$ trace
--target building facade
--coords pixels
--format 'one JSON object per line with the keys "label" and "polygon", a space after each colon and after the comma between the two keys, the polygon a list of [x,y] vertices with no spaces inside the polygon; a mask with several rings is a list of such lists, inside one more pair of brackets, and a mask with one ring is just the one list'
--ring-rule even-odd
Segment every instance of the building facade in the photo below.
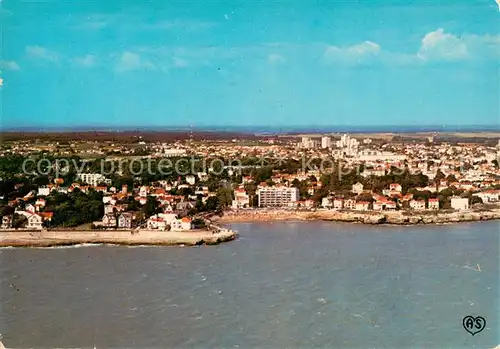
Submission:
{"label": "building facade", "polygon": [[262,188],[259,188],[257,192],[258,197],[258,201],[259,207],[283,207],[288,206],[289,203],[299,200],[299,189],[292,187],[266,187]]}
{"label": "building facade", "polygon": [[451,199],[451,208],[457,210],[468,210],[469,208],[469,198],[453,197]]}
{"label": "building facade", "polygon": [[97,173],[78,173],[76,177],[84,183],[86,183],[95,186],[106,181],[106,179],[104,175]]}
{"label": "building facade", "polygon": [[325,149],[333,147],[332,146],[332,141],[330,137],[326,136],[325,136],[321,138],[321,148]]}

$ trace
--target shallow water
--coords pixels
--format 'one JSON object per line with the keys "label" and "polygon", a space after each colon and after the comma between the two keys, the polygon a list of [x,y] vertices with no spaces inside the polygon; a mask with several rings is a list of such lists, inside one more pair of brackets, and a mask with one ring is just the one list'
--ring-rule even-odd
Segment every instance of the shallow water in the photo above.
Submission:
{"label": "shallow water", "polygon": [[[455,225],[401,227],[319,222],[233,224],[240,234],[240,240],[216,246],[196,247],[152,247],[82,246],[78,248],[40,249],[0,249],[1,302],[0,327],[4,344],[10,347],[27,347],[168,348],[255,348],[491,348],[499,344],[499,222],[485,222]],[[486,329],[473,337],[463,330],[462,319],[465,315],[482,316],[487,320]]]}

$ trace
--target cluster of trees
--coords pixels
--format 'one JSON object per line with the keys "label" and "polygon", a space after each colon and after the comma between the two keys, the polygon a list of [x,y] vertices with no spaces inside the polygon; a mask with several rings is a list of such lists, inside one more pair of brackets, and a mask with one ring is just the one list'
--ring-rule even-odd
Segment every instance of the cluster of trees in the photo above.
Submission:
{"label": "cluster of trees", "polygon": [[123,204],[127,205],[126,211],[132,211],[136,212],[136,217],[139,221],[158,213],[162,212],[159,201],[153,196],[148,196],[146,199],[146,203],[142,206],[133,196],[129,196],[119,202],[119,204]]}
{"label": "cluster of trees", "polygon": [[0,203],[0,220],[2,220],[4,216],[12,216],[12,220],[11,225],[12,228],[20,228],[27,224],[27,218],[23,215],[16,213],[14,207],[7,205],[2,203],[1,205]]}
{"label": "cluster of trees", "polygon": [[57,226],[72,227],[102,219],[104,212],[104,205],[102,201],[102,193],[91,190],[88,194],[83,193],[76,187],[72,192],[68,194],[56,192],[51,193],[47,198],[46,211],[50,211],[55,212],[50,225]]}
{"label": "cluster of trees", "polygon": [[0,204],[0,220],[2,220],[4,216],[11,216],[12,214],[12,218],[11,227],[15,228],[19,228],[26,224],[27,220],[25,216],[15,213],[15,209],[11,206],[4,204]]}
{"label": "cluster of trees", "polygon": [[220,211],[227,207],[231,206],[234,195],[234,191],[230,188],[220,188],[216,191],[216,195],[208,197],[206,201],[203,203],[202,197],[200,194],[197,198],[196,203],[194,208],[189,211],[190,216],[198,213]]}

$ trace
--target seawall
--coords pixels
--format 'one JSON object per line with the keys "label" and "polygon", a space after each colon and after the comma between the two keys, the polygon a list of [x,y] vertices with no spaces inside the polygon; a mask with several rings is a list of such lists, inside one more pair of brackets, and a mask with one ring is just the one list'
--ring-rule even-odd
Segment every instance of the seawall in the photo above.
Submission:
{"label": "seawall", "polygon": [[0,233],[0,247],[5,247],[9,246],[18,247],[41,247],[64,246],[83,244],[104,244],[129,245],[154,245],[161,246],[184,245],[188,246],[205,245],[212,245],[233,240],[237,237],[237,233],[230,230],[221,230],[217,232],[206,230],[181,231],[131,230],[53,230],[49,231],[45,230],[40,231],[16,230],[2,230]]}

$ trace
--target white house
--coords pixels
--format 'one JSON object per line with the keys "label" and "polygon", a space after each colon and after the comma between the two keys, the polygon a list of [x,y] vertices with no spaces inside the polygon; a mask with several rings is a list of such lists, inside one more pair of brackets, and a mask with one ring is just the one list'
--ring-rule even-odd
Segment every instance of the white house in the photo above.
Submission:
{"label": "white house", "polygon": [[483,202],[483,203],[487,203],[500,201],[500,190],[486,190],[481,192],[473,194],[473,196],[476,196],[481,198]]}
{"label": "white house", "polygon": [[389,189],[390,191],[401,192],[402,190],[402,186],[400,184],[396,183],[392,183],[389,185]]}
{"label": "white house", "polygon": [[155,215],[151,217],[150,217],[147,222],[147,228],[150,229],[166,230],[166,227],[167,225],[165,221],[162,217],[157,217],[159,216]]}
{"label": "white house", "polygon": [[344,199],[342,198],[337,198],[333,200],[333,205],[334,209],[343,209],[344,207]]}
{"label": "white house", "polygon": [[[147,224],[148,229],[153,229],[166,230],[168,225],[169,226],[170,226],[172,230],[175,230],[174,227],[181,226],[180,223],[178,225],[177,221],[179,221],[176,214],[172,213],[160,213],[152,216],[148,219]],[[180,230],[182,229],[177,229]]]}
{"label": "white house", "polygon": [[108,205],[104,205],[104,214],[113,214],[114,212],[114,210],[115,206],[110,204],[106,204]]}
{"label": "white house", "polygon": [[356,210],[359,211],[365,211],[369,209],[369,205],[370,203],[366,201],[358,201],[360,202],[356,202],[355,207]]}
{"label": "white house", "polygon": [[192,228],[192,222],[190,218],[186,217],[185,217],[181,219],[176,219],[172,221],[171,220],[170,227],[171,225],[171,230],[176,231],[180,231],[191,230]]}
{"label": "white house", "polygon": [[191,185],[194,185],[196,181],[196,180],[195,176],[191,175],[187,175],[185,179],[187,180],[185,181]]}
{"label": "white house", "polygon": [[321,206],[325,208],[332,208],[333,206],[333,198],[331,197],[326,197],[322,198]]}
{"label": "white house", "polygon": [[132,227],[132,223],[133,217],[132,213],[128,212],[122,212],[118,217],[118,228],[125,228],[129,229]]}
{"label": "white house", "polygon": [[31,229],[41,229],[44,219],[42,215],[38,213],[36,213],[20,210],[16,210],[15,213],[25,216],[27,220],[26,228]]}
{"label": "white house", "polygon": [[307,208],[310,209],[308,208],[313,208],[315,204],[315,201],[311,199],[307,199],[303,201],[303,207]]}
{"label": "white house", "polygon": [[40,196],[46,196],[50,195],[50,188],[46,186],[42,186],[44,187],[39,187],[38,190],[37,195]]}
{"label": "white house", "polygon": [[149,191],[147,186],[141,186],[139,189],[139,196],[142,197],[147,197],[148,191]]}
{"label": "white house", "polygon": [[198,171],[197,176],[200,181],[206,181],[209,177],[207,173],[205,172],[199,172]]}
{"label": "white house", "polygon": [[429,198],[428,201],[428,209],[433,210],[439,210],[439,199],[435,198]]}
{"label": "white house", "polygon": [[468,210],[469,208],[469,198],[453,197],[451,199],[451,208],[457,210]]}
{"label": "white house", "polygon": [[359,183],[357,183],[353,185],[352,186],[352,192],[356,194],[361,194],[363,191],[363,186],[362,184],[358,182]]}
{"label": "white house", "polygon": [[103,196],[102,199],[103,203],[106,204],[111,203],[113,199],[113,197],[111,196]]}
{"label": "white house", "polygon": [[111,213],[108,213],[103,216],[101,225],[105,227],[116,227],[117,223],[117,221],[115,215]]}
{"label": "white house", "polygon": [[246,193],[245,189],[241,188],[238,188],[234,190],[234,199],[232,202],[232,207],[236,209],[241,208],[248,207],[250,203],[249,195]]}
{"label": "white house", "polygon": [[40,229],[42,228],[43,218],[42,216],[36,213],[31,215],[27,218],[28,220],[28,222],[26,227],[30,229]]}
{"label": "white house", "polygon": [[348,199],[344,201],[344,208],[347,209],[352,209],[350,210],[356,209],[356,201],[353,199]]}
{"label": "white house", "polygon": [[425,200],[410,200],[409,205],[411,209],[416,210],[424,210],[426,206]]}
{"label": "white house", "polygon": [[377,211],[385,210],[389,210],[396,209],[396,203],[390,200],[386,200],[380,199],[382,200],[378,200],[373,203],[373,209]]}
{"label": "white house", "polygon": [[2,217],[1,226],[3,228],[10,228],[12,224],[12,220],[13,216],[11,215],[7,215],[9,216],[4,216]]}
{"label": "white house", "polygon": [[192,222],[191,218],[185,217],[181,219],[181,229],[184,230],[191,230],[192,228]]}

